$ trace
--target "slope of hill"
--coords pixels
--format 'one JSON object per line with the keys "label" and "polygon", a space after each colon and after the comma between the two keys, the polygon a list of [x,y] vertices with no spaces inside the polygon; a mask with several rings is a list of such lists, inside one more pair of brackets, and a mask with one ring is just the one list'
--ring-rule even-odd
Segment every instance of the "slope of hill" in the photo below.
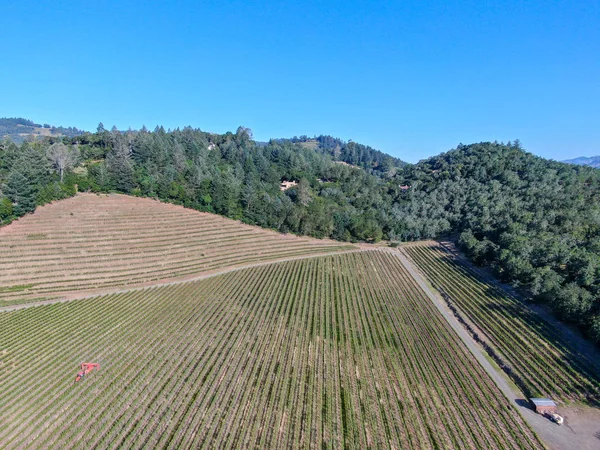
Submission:
{"label": "slope of hill", "polygon": [[73,127],[57,127],[46,124],[37,124],[30,120],[21,118],[0,118],[0,139],[7,138],[17,143],[21,143],[29,137],[34,138],[40,138],[52,136],[59,137],[61,136],[72,137],[83,134],[84,132]]}
{"label": "slope of hill", "polygon": [[[158,127],[154,132],[145,131],[124,133],[103,131],[63,140],[50,150],[50,142],[24,143],[19,147],[12,143],[0,142],[0,223],[7,222],[34,210],[35,206],[72,195],[76,188],[98,192],[118,192],[158,198],[203,211],[213,212],[249,223],[284,232],[292,232],[320,238],[328,237],[341,240],[381,240],[386,222],[377,220],[390,216],[382,209],[389,208],[383,197],[388,191],[382,178],[364,171],[333,163],[331,157],[289,142],[279,143],[271,142],[262,147],[255,145],[246,129],[241,128],[234,134],[216,135],[189,128],[170,132]],[[58,160],[48,155],[63,155],[74,149],[80,165],[72,158],[64,170],[64,183],[60,182]],[[295,181],[298,185],[283,192],[280,188],[281,181]]]}
{"label": "slope of hill", "polygon": [[[326,439],[343,447],[469,447],[473,448],[538,447],[540,443],[465,350],[468,334],[461,345],[422,292],[431,294],[414,270],[412,279],[398,263],[400,253],[364,252],[338,242],[279,234],[208,213],[213,213],[280,231],[349,241],[408,240],[451,234],[478,264],[491,265],[502,280],[512,283],[536,300],[549,303],[561,318],[578,325],[598,344],[600,338],[600,171],[536,158],[514,144],[483,143],[463,146],[410,167],[369,148],[325,137],[298,142],[283,140],[257,145],[246,128],[219,136],[194,129],[110,132],[100,127],[97,133],[56,140],[0,144],[0,224],[17,221],[0,229],[0,364],[0,381],[11,388],[0,392],[0,442],[14,448],[61,448],[69,440],[100,448],[116,443],[124,448],[224,443],[232,448],[283,444],[322,447]],[[435,249],[411,255],[430,279],[451,293],[504,358],[524,393],[549,394],[566,401],[584,399],[598,403],[597,377],[560,337],[534,331],[546,330],[538,318],[524,314],[519,299],[508,299],[458,268],[454,275]],[[100,385],[65,391],[72,365],[96,358],[109,378],[96,377]],[[6,311],[42,299],[47,303],[116,291],[113,295],[18,311]],[[54,364],[44,383],[26,376],[32,363],[46,365]],[[501,336],[495,334],[506,320],[533,328]],[[546,377],[539,373],[552,356],[554,364]],[[85,411],[79,415],[59,415],[70,408]],[[71,198],[36,209],[40,205],[66,197]],[[186,207],[157,202],[151,196]],[[533,354],[537,361],[519,362]]]}
{"label": "slope of hill", "polygon": [[522,150],[518,144],[478,143],[458,148],[409,167],[397,177],[397,182],[411,186],[405,199],[400,199],[394,209],[398,234],[406,240],[434,237],[447,234],[454,238],[476,264],[490,266],[501,281],[517,286],[527,297],[550,306],[561,320],[577,325],[595,344],[600,344],[600,171],[589,167],[571,165],[543,159]]}
{"label": "slope of hill", "polygon": [[600,406],[600,359],[595,366],[593,360],[597,354],[587,355],[577,349],[574,343],[520,301],[496,286],[485,281],[437,243],[426,242],[407,244],[400,249],[411,258],[434,286],[442,293],[446,301],[452,305],[476,328],[479,340],[494,346],[496,360],[527,398],[536,397],[548,397],[555,400],[587,402],[591,405]]}
{"label": "slope of hill", "polygon": [[590,166],[596,168],[600,168],[600,156],[595,156],[591,157],[580,157],[573,159],[563,161],[563,162],[571,164],[579,165],[583,165]]}
{"label": "slope of hill", "polygon": [[329,156],[335,161],[345,163],[355,167],[359,167],[376,174],[382,175],[395,173],[399,169],[409,164],[398,158],[389,155],[378,150],[374,149],[369,146],[351,141],[347,142],[338,138],[323,135],[313,138],[309,138],[306,136],[294,137],[289,140],[294,143],[299,143],[304,147],[314,150]]}
{"label": "slope of hill", "polygon": [[35,212],[0,230],[0,306],[47,297],[59,297],[70,291],[94,290],[136,285],[153,281],[180,278],[190,274],[196,276],[222,268],[313,254],[320,254],[355,248],[334,241],[310,239],[276,233],[217,216],[151,200],[121,195],[107,195],[81,194],[75,197],[39,208]]}

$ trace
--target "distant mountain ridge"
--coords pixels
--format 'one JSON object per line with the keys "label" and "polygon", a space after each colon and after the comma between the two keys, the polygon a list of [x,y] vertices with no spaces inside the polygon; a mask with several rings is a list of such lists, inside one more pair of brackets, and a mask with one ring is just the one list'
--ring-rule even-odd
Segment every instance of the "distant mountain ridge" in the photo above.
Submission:
{"label": "distant mountain ridge", "polygon": [[563,161],[563,162],[571,164],[582,165],[590,166],[596,168],[600,168],[600,156],[593,156],[591,157],[580,157],[568,160]]}
{"label": "distant mountain ridge", "polygon": [[73,137],[83,134],[85,131],[72,127],[52,126],[48,124],[37,124],[30,120],[22,118],[0,118],[0,139],[8,138],[16,143],[20,143],[24,141],[28,138],[42,138],[50,136],[62,136]]}

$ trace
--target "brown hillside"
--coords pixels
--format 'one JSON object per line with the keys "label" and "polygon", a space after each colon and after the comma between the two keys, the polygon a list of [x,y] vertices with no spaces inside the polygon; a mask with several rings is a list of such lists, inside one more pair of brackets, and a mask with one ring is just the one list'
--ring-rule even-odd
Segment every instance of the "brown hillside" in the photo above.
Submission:
{"label": "brown hillside", "polygon": [[0,306],[48,298],[61,297],[73,291],[112,289],[170,280],[197,275],[228,267],[235,267],[304,255],[321,254],[354,248],[337,242],[282,234],[247,225],[222,217],[148,199],[115,194],[108,195],[82,194],[75,197],[39,208],[35,212],[0,230]]}

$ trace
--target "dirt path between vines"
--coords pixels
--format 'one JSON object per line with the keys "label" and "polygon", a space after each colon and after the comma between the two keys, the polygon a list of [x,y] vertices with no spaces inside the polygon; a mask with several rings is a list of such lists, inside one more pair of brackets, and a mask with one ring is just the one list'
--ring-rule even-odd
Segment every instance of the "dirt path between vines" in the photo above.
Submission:
{"label": "dirt path between vines", "polygon": [[407,256],[399,248],[396,253],[407,270],[435,305],[446,320],[455,331],[496,384],[544,443],[552,450],[574,449],[583,450],[600,450],[600,410],[585,406],[559,406],[559,412],[565,419],[564,426],[559,426],[530,409],[528,401],[515,385],[510,380],[499,367],[492,363],[482,347],[476,343],[466,330],[458,321],[438,292],[427,283],[426,278]]}
{"label": "dirt path between vines", "polygon": [[0,313],[14,311],[37,306],[47,305],[97,297],[103,295],[117,294],[124,293],[157,287],[167,286],[196,281],[236,271],[254,267],[258,267],[276,263],[341,254],[358,252],[366,250],[362,247],[353,249],[287,257],[280,258],[267,261],[225,267],[186,276],[166,279],[139,284],[130,287],[116,288],[108,288],[93,290],[82,290],[60,293],[57,297],[49,299],[0,307]]}

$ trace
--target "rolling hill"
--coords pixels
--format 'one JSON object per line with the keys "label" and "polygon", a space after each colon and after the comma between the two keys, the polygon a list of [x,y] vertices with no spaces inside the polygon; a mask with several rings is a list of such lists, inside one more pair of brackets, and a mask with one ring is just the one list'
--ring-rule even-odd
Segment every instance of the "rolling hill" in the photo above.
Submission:
{"label": "rolling hill", "polygon": [[30,120],[21,118],[0,118],[0,139],[7,138],[19,144],[29,138],[36,139],[42,139],[46,137],[72,137],[80,135],[85,132],[73,127],[57,127],[46,124],[37,124]]}
{"label": "rolling hill", "polygon": [[[0,440],[6,449],[68,448],[75,442],[82,448],[266,448],[543,449],[542,443],[492,381],[392,252],[364,251],[252,267],[198,281],[21,310],[0,315],[0,337],[3,364],[0,373]],[[102,366],[74,385],[73,378],[81,360],[97,361]],[[43,377],[31,377],[31,366],[45,368]]]}
{"label": "rolling hill", "polygon": [[[168,131],[163,128],[122,131],[99,128],[96,133],[17,146],[11,142],[0,142],[0,225],[8,223],[46,203],[74,195],[78,191],[105,193],[113,192],[155,198],[282,232],[343,241],[377,242],[384,239],[396,242],[444,237],[455,240],[476,264],[489,266],[502,281],[519,287],[525,297],[549,305],[558,318],[579,328],[593,342],[600,346],[600,227],[597,219],[600,212],[600,172],[594,168],[549,161],[526,152],[518,141],[510,143],[485,142],[464,145],[410,166],[368,146],[324,136],[272,140],[259,146],[252,138],[252,132],[245,127],[220,135],[189,127]],[[293,187],[281,190],[282,183]]]}
{"label": "rolling hill", "polygon": [[563,161],[563,162],[571,164],[579,165],[583,165],[590,166],[596,168],[600,168],[600,156],[595,156],[591,157],[580,157],[568,160]]}
{"label": "rolling hill", "polygon": [[[114,194],[81,194],[42,207],[0,230],[0,382],[4,388],[0,394],[0,440],[5,448],[65,448],[76,442],[96,448],[250,447],[325,448],[544,448],[540,438],[580,444],[596,438],[580,425],[597,410],[582,405],[598,405],[597,368],[540,318],[494,286],[477,280],[467,268],[456,264],[434,244],[412,244],[393,249],[287,235],[151,199]],[[568,431],[549,433],[547,421],[513,400],[533,395],[549,395],[561,402],[560,411],[570,423]],[[460,329],[463,325],[440,307],[434,291],[423,282],[414,264],[480,333],[477,341]],[[101,366],[72,385],[79,366],[84,360]],[[27,376],[32,366],[45,368],[43,379]],[[500,381],[502,369],[517,383],[518,389]],[[576,412],[568,404],[580,401]],[[577,441],[568,434],[577,429]]]}
{"label": "rolling hill", "polygon": [[0,228],[0,306],[59,297],[79,291],[95,291],[118,287],[129,287],[151,282],[178,280],[187,276],[200,276],[222,268],[357,248],[337,241],[312,239],[282,234],[247,225],[222,217],[152,200],[115,194],[107,195],[81,194],[74,197],[38,208],[34,214],[26,216],[6,227]]}

